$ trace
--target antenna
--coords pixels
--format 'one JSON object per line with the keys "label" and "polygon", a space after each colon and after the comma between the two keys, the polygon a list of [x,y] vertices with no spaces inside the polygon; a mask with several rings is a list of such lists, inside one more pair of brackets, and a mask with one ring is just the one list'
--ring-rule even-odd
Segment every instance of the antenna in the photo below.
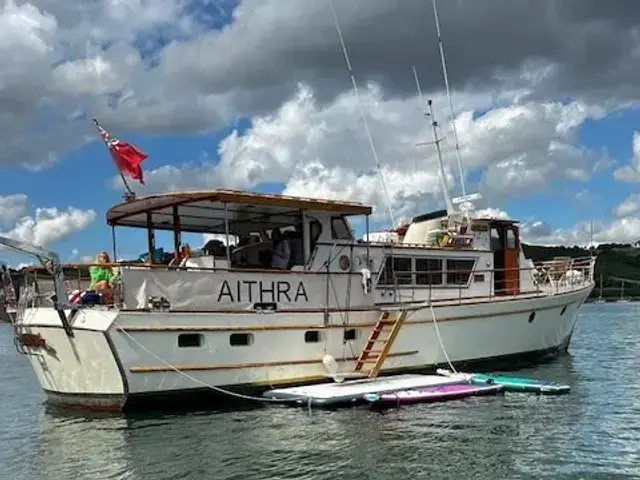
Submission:
{"label": "antenna", "polygon": [[[439,168],[439,176],[445,201],[446,208],[449,215],[455,211],[449,193],[449,188],[446,179],[440,146],[440,142],[445,138],[438,138],[437,129],[438,124],[435,119],[433,111],[432,101],[430,98],[428,101],[429,112],[424,111],[424,115],[431,118],[431,123],[433,130],[434,138],[434,142],[423,142],[415,144],[418,146],[423,146],[433,144],[435,144],[437,149]],[[413,72],[421,104],[424,104],[424,101],[416,68],[413,65]]]}
{"label": "antenna", "polygon": [[362,104],[354,72],[353,72],[349,57],[339,24],[333,0],[329,0],[330,6],[332,11],[334,22],[339,38],[345,60],[352,82],[359,106],[365,129],[380,177],[392,225],[391,224],[391,229],[396,227],[395,219],[391,205],[387,188],[379,157],[377,153]]}
{"label": "antenna", "polygon": [[441,63],[451,118],[452,130],[453,130],[458,166],[462,196],[453,199],[453,203],[458,204],[468,222],[470,220],[469,215],[470,210],[474,209],[473,201],[483,197],[478,193],[467,195],[465,185],[464,176],[462,168],[462,161],[453,108],[450,90],[442,37],[440,26],[436,0],[432,0],[436,30],[437,34]]}

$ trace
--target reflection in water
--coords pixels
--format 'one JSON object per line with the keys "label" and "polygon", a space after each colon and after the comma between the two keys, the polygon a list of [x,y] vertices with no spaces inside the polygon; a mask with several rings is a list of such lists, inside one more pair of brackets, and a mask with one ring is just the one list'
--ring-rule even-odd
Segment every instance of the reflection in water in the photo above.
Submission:
{"label": "reflection in water", "polygon": [[[633,306],[585,305],[569,355],[518,373],[571,384],[572,394],[563,396],[540,396],[513,393],[438,404],[408,406],[379,412],[360,407],[330,411],[275,406],[213,413],[119,416],[85,416],[43,408],[41,394],[26,360],[13,352],[8,352],[0,378],[6,395],[0,396],[0,405],[8,412],[6,425],[0,425],[0,441],[8,447],[0,451],[0,462],[15,480],[64,479],[243,479],[451,479],[472,478],[495,479],[541,478],[558,479],[600,478],[605,479],[640,478],[640,386],[638,382],[640,329]],[[0,348],[6,340],[0,329]]]}
{"label": "reflection in water", "polygon": [[40,418],[37,440],[37,451],[35,469],[38,478],[57,479],[95,479],[99,478],[118,479],[132,478],[131,473],[132,468],[127,457],[128,446],[126,436],[128,425],[126,418],[109,416],[95,416],[87,417],[71,415],[59,416],[54,410],[48,409]]}

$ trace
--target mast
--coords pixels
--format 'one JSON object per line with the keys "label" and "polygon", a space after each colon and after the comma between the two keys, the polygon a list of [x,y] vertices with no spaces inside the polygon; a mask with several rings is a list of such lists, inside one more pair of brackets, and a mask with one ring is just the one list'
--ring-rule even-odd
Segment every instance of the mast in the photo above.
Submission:
{"label": "mast", "polygon": [[[424,112],[424,115],[431,118],[431,124],[433,131],[434,138],[433,142],[420,142],[415,145],[422,146],[431,144],[435,144],[437,150],[439,169],[439,175],[447,212],[448,215],[454,214],[455,210],[450,195],[445,173],[440,144],[443,138],[438,138],[437,128],[438,124],[435,118],[433,110],[433,103],[430,98],[427,103],[429,110]],[[419,97],[421,104],[424,104],[424,101],[420,84],[416,68],[413,65],[413,71]]]}
{"label": "mast", "polygon": [[436,30],[437,34],[441,63],[445,85],[446,92],[448,100],[455,143],[461,187],[462,196],[465,197],[466,193],[464,178],[462,167],[462,162],[459,145],[459,141],[455,124],[454,115],[449,85],[448,76],[445,58],[442,36],[440,26],[436,0],[432,0]]}
{"label": "mast", "polygon": [[[455,145],[462,196],[454,198],[452,201],[453,204],[458,204],[460,209],[463,213],[464,218],[469,222],[470,218],[469,212],[475,208],[472,202],[483,197],[478,193],[467,195],[466,190],[462,165],[462,161],[457,130],[455,123],[455,118],[450,90],[442,37],[439,20],[436,0],[432,0],[437,37],[440,55],[440,59],[451,118],[451,123],[454,136]],[[449,214],[454,213],[453,209]]]}

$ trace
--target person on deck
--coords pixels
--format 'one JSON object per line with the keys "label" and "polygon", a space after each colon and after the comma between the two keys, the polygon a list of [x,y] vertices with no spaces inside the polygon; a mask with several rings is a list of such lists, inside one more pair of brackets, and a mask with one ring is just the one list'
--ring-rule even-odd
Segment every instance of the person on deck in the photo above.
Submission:
{"label": "person on deck", "polygon": [[[109,290],[113,288],[114,284],[114,275],[111,266],[92,265],[89,269],[91,283],[89,289],[92,290]],[[106,252],[102,251],[96,256],[95,264],[111,264],[109,256]]]}
{"label": "person on deck", "polygon": [[291,254],[290,246],[288,241],[278,229],[274,229],[272,233],[273,249],[271,264],[271,268],[278,269],[287,269]]}

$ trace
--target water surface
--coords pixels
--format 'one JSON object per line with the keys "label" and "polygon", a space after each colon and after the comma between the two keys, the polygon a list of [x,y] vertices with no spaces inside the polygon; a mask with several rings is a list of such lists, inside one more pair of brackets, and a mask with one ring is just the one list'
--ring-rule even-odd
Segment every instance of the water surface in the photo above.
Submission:
{"label": "water surface", "polygon": [[177,479],[395,479],[616,479],[640,478],[640,304],[584,305],[568,356],[518,373],[570,384],[573,392],[563,397],[508,393],[503,396],[473,398],[440,404],[408,406],[379,413],[364,407],[328,411],[272,406],[229,412],[192,413],[179,415],[91,416],[54,411],[43,404],[44,396],[26,359],[14,349],[10,325],[0,325],[0,409],[4,418],[0,425],[0,478],[20,480],[111,479],[150,480]]}

